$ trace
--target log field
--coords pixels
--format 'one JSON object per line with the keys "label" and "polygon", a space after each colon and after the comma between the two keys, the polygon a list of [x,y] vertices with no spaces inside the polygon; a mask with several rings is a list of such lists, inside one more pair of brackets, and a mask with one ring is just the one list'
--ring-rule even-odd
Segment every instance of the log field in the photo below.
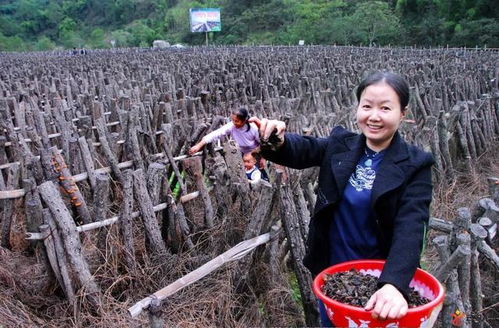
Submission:
{"label": "log field", "polygon": [[[310,287],[313,278],[300,261],[306,250],[308,222],[316,197],[314,191],[319,170],[314,168],[298,171],[269,165],[270,184],[248,185],[239,151],[232,140],[222,140],[189,157],[186,151],[209,132],[226,123],[233,109],[244,105],[253,116],[285,120],[289,131],[326,138],[334,126],[341,125],[355,131],[355,86],[368,74],[382,69],[405,75],[411,87],[410,110],[399,130],[407,141],[433,153],[436,162],[433,176],[436,190],[444,190],[462,182],[463,177],[484,173],[483,159],[499,159],[499,52],[494,50],[338,47],[334,46],[264,47],[200,47],[162,50],[136,49],[97,50],[75,55],[70,52],[0,53],[0,326],[94,327],[125,326],[177,327],[318,326],[316,301]],[[499,176],[487,176],[488,185],[447,217],[431,217],[429,247],[435,252],[428,269],[447,285],[447,296],[438,325],[450,328],[456,308],[467,314],[462,327],[485,328],[499,325],[499,267],[497,227],[499,220]],[[208,263],[215,265],[191,281],[183,285],[181,278]],[[447,205],[433,202],[432,213],[443,213],[438,207]],[[168,291],[155,293],[168,285]]]}

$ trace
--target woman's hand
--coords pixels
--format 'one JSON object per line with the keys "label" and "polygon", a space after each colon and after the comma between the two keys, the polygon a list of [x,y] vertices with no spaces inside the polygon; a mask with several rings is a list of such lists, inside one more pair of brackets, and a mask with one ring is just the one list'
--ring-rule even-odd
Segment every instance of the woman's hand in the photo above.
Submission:
{"label": "woman's hand", "polygon": [[261,141],[266,142],[269,138],[271,134],[275,131],[280,140],[284,141],[284,133],[286,129],[286,124],[282,121],[276,120],[260,119],[256,117],[251,117],[248,121],[251,123],[255,123],[259,129]]}
{"label": "woman's hand", "polygon": [[385,320],[386,319],[399,319],[406,315],[408,308],[408,304],[403,296],[396,287],[390,284],[386,284],[376,292],[371,297],[364,308],[367,311],[372,310],[372,317],[375,319]]}

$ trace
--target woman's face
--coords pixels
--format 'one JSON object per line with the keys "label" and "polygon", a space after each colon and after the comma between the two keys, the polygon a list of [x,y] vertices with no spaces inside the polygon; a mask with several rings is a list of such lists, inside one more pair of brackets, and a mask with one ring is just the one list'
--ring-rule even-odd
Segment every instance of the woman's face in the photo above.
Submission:
{"label": "woman's face", "polygon": [[239,129],[240,128],[244,126],[246,122],[235,115],[233,113],[231,116],[231,119],[235,127]]}
{"label": "woman's face", "polygon": [[380,151],[388,147],[405,114],[402,110],[400,103],[399,97],[392,87],[382,81],[366,87],[361,95],[357,110],[357,123],[359,128],[366,137],[368,147],[375,151]]}

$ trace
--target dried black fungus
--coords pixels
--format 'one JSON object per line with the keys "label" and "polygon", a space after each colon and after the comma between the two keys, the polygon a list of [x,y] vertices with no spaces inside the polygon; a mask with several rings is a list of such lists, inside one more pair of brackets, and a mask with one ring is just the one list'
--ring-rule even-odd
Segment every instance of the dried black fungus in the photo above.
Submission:
{"label": "dried black fungus", "polygon": [[[364,275],[356,270],[352,269],[347,271],[324,275],[324,285],[322,289],[323,293],[330,298],[342,303],[360,307],[364,307],[370,298],[378,289],[378,278],[368,274]],[[408,303],[410,308],[426,304],[430,302],[430,300],[424,297],[420,296],[418,292],[411,288],[410,291]]]}

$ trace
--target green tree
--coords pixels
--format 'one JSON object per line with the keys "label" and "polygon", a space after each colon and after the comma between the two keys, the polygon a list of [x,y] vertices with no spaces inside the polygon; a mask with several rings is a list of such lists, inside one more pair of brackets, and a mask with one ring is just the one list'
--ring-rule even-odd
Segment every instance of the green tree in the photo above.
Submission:
{"label": "green tree", "polygon": [[132,45],[135,46],[146,47],[150,47],[153,41],[158,38],[156,32],[148,26],[144,22],[140,20],[135,20],[131,25],[127,27],[127,31],[132,35]]}
{"label": "green tree", "polygon": [[331,29],[332,23],[343,15],[347,5],[343,0],[329,1],[322,0],[320,1],[312,1],[282,0],[287,18],[283,27],[289,35],[287,39],[292,44],[296,44],[299,40],[303,40],[308,44],[312,44],[329,43],[333,42],[334,38],[331,34],[335,32]]}
{"label": "green tree", "polygon": [[58,28],[60,33],[61,32],[75,31],[77,25],[75,21],[73,19],[69,17],[65,17],[60,23]]}
{"label": "green tree", "polygon": [[367,2],[359,3],[351,17],[351,27],[355,27],[361,39],[362,44],[372,45],[376,42],[378,44],[385,44],[397,42],[397,38],[400,34],[401,27],[398,18],[386,2],[376,1],[369,1]]}
{"label": "green tree", "polygon": [[128,47],[132,45],[133,43],[133,36],[130,32],[123,30],[118,30],[112,31],[110,35],[112,40],[115,40],[115,47]]}
{"label": "green tree", "polygon": [[100,48],[104,48],[109,47],[109,45],[105,40],[105,34],[104,30],[100,28],[95,28],[90,34],[88,42],[88,46],[95,49]]}
{"label": "green tree", "polygon": [[60,33],[59,41],[66,49],[77,48],[81,48],[85,46],[85,42],[79,32],[73,31],[64,31]]}
{"label": "green tree", "polygon": [[38,51],[42,51],[51,50],[55,48],[56,46],[56,44],[46,36],[42,36],[36,43],[34,49]]}
{"label": "green tree", "polygon": [[452,45],[459,46],[466,46],[470,47],[479,46],[483,47],[484,46],[495,48],[499,47],[499,23],[496,19],[484,18],[477,20],[470,21],[464,20],[458,25],[460,27],[455,32],[453,37],[450,42]]}
{"label": "green tree", "polygon": [[9,37],[5,36],[1,33],[0,34],[0,51],[23,51],[28,50],[26,44],[20,37],[16,36]]}

